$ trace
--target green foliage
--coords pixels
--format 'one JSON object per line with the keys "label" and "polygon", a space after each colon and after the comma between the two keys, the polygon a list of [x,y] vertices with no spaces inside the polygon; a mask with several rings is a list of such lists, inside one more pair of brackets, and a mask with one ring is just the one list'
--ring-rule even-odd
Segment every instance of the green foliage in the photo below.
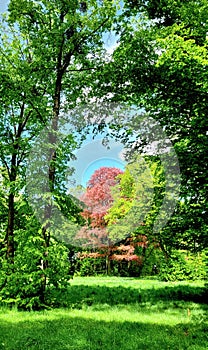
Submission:
{"label": "green foliage", "polygon": [[[146,249],[144,256],[142,256],[143,259],[142,264],[138,264],[138,262],[133,260],[132,261],[122,260],[118,260],[114,259],[110,261],[110,276],[133,277],[150,276],[154,276],[158,274],[160,269],[161,259],[163,258],[163,254],[161,250],[151,246]],[[81,259],[77,258],[74,267],[76,276],[91,276],[106,275],[106,257],[86,257]],[[141,252],[137,254],[141,257]],[[125,252],[124,257],[125,259]]]}
{"label": "green foliage", "polygon": [[[92,95],[102,96],[110,92],[114,101],[124,101],[143,109],[146,114],[159,122],[174,145],[180,164],[182,185],[177,207],[169,223],[155,238],[151,231],[164,197],[165,175],[159,163],[150,167],[150,172],[142,165],[138,169],[131,163],[122,180],[120,188],[116,188],[114,205],[108,213],[109,231],[115,240],[135,232],[144,231],[143,225],[138,230],[138,224],[145,223],[149,242],[157,240],[165,253],[169,253],[173,247],[177,249],[188,249],[194,252],[202,251],[201,255],[185,255],[175,249],[167,260],[163,259],[160,269],[160,277],[165,280],[176,280],[205,278],[208,266],[207,251],[203,251],[207,244],[207,172],[204,166],[207,162],[207,33],[207,4],[206,0],[176,1],[172,0],[154,1],[124,1],[124,12],[117,14],[117,1],[48,1],[9,0],[9,20],[1,24],[0,57],[1,61],[0,76],[0,164],[1,168],[0,209],[1,226],[0,231],[0,297],[2,302],[16,305],[25,309],[39,308],[45,305],[59,305],[57,300],[68,284],[71,267],[67,259],[68,251],[64,245],[49,236],[43,237],[40,226],[21,197],[25,186],[26,159],[34,138],[45,125],[46,121],[51,121],[56,135],[61,110],[66,112],[80,101],[87,102],[85,93],[89,85]],[[79,204],[70,196],[65,196],[64,175],[67,165],[66,159],[78,145],[70,135],[57,150],[55,159],[45,171],[53,170],[50,184],[57,206],[70,221],[82,223],[79,213]],[[103,34],[114,27],[120,38],[112,59],[105,62]],[[92,274],[103,268],[103,260],[86,260],[79,266],[80,274]],[[137,266],[132,263],[112,262],[113,273],[129,276],[136,273]],[[154,251],[149,257],[147,248],[142,274],[150,274],[152,265],[158,265],[160,255]],[[151,141],[152,134],[138,146],[138,152]],[[125,139],[132,135],[127,123]],[[10,264],[8,257],[11,253],[14,264]],[[142,181],[136,181],[139,170]],[[138,139],[143,138],[139,129]],[[150,213],[144,220],[144,216],[150,209]],[[153,197],[149,192],[154,189]],[[145,185],[148,191],[144,193]]]}
{"label": "green foliage", "polygon": [[202,252],[201,256],[202,258],[202,262],[203,262],[205,266],[206,280],[208,280],[208,249],[206,249]]}
{"label": "green foliage", "polygon": [[0,224],[0,245],[4,238],[4,234],[6,229],[7,223],[8,210],[7,201],[7,195],[8,197],[7,189],[5,183],[6,181],[2,175],[2,173],[5,174],[5,169],[2,169],[1,167],[0,172]]}
{"label": "green foliage", "polygon": [[142,265],[140,265],[136,262],[138,261],[124,261],[126,260],[121,261],[113,260],[111,263],[111,274],[112,276],[129,277],[140,277],[141,275]]}
{"label": "green foliage", "polygon": [[76,275],[81,276],[92,276],[101,275],[106,273],[106,263],[105,258],[93,258],[87,257],[83,259],[77,259],[76,266],[75,264],[75,269]]}
{"label": "green foliage", "polygon": [[161,262],[162,258],[163,260],[164,255],[160,248],[158,247],[156,247],[152,244],[150,244],[147,248],[145,252],[143,263],[141,271],[141,276],[157,276],[160,270]]}
{"label": "green foliage", "polygon": [[[106,268],[106,258],[93,258],[88,257],[81,259],[77,259],[77,261],[75,267],[75,275],[78,276],[99,276],[106,275],[107,273]],[[131,262],[123,260],[124,261],[111,260],[110,263],[110,275],[112,276],[135,277],[139,277],[141,274],[142,267],[138,265],[139,264],[135,261],[131,261]],[[152,270],[151,272],[147,275],[151,275]]]}
{"label": "green foliage", "polygon": [[109,232],[109,237],[113,240],[118,241],[127,237],[133,233],[144,223],[146,215],[151,208],[153,197],[153,178],[151,172],[143,158],[136,156],[130,162],[127,166],[124,174],[119,176],[122,181],[112,189],[112,194],[114,198],[113,206],[109,209],[105,218],[108,223],[107,228]]}
{"label": "green foliage", "polygon": [[[49,157],[47,157],[46,176],[51,191],[58,207],[69,221],[81,223],[78,205],[74,202],[72,197],[65,195],[65,187],[66,179],[63,174],[67,167],[67,155],[71,160],[72,152],[78,146],[71,134],[66,137],[61,145],[55,151],[59,122],[60,110],[65,112],[74,107],[78,100],[85,100],[84,89],[94,81],[93,72],[103,53],[103,32],[110,30],[115,19],[116,3],[91,1],[85,3],[77,1],[44,1],[11,0],[9,4],[9,14],[1,22],[0,56],[1,60],[0,81],[0,166],[4,166],[1,175],[6,171],[6,206],[0,208],[0,215],[3,221],[0,233],[1,263],[1,298],[4,302],[15,303],[20,307],[31,308],[37,308],[51,302],[47,292],[51,290],[64,288],[68,282],[70,266],[67,257],[68,252],[65,246],[51,238],[52,234],[47,228],[53,223],[48,216],[43,214],[45,225],[42,229],[33,217],[29,208],[19,198],[25,190],[25,182],[26,164],[34,139],[47,124],[51,122],[53,132],[49,141],[45,140],[45,148],[50,143]],[[38,159],[34,159],[36,171],[43,171],[41,161],[45,161],[43,153]],[[47,211],[52,212],[52,207],[47,203],[44,208],[40,204],[41,214]],[[34,198],[38,199],[36,191]],[[35,171],[32,178],[36,178]]]}
{"label": "green foliage", "polygon": [[[0,301],[5,304],[15,305],[20,309],[38,309],[43,308],[52,304],[52,300],[50,296],[52,290],[60,291],[67,288],[69,279],[72,275],[70,265],[68,259],[68,250],[63,244],[51,239],[51,244],[45,256],[45,248],[40,226],[32,214],[27,220],[23,214],[22,223],[25,227],[15,230],[15,259],[14,264],[9,264],[6,260],[4,254],[4,250],[1,251],[1,258],[0,262],[1,266],[0,279]],[[19,214],[24,212],[24,208],[28,205],[24,204],[19,210]],[[47,259],[47,268],[43,270],[43,264]],[[46,280],[46,290],[43,289],[45,278]]]}
{"label": "green foliage", "polygon": [[193,254],[185,252],[173,250],[168,258],[163,258],[160,268],[159,278],[164,281],[175,281],[190,280],[205,279],[207,278],[206,271],[207,268],[204,259],[204,254]]}
{"label": "green foliage", "polygon": [[[113,101],[125,101],[130,105],[137,106],[138,110],[144,110],[144,118],[152,118],[159,122],[174,147],[179,161],[181,177],[180,199],[183,203],[183,209],[179,203],[168,225],[160,234],[160,242],[168,248],[174,247],[199,251],[207,247],[207,229],[208,225],[207,218],[207,169],[203,166],[208,163],[207,154],[207,73],[207,22],[208,6],[206,0],[194,1],[176,1],[172,0],[156,1],[125,1],[126,17],[123,26],[123,30],[118,46],[113,54],[113,60],[107,64],[101,74],[105,75],[106,80],[102,87],[103,94],[110,91],[113,95]],[[147,144],[151,144],[152,136],[154,132],[154,128],[142,138],[142,133],[140,129],[137,136],[140,141],[137,151],[142,153]],[[132,130],[128,125],[136,125],[136,119],[132,123],[129,119],[126,124],[122,125],[123,130]],[[177,246],[178,232],[180,232],[180,242],[185,243],[183,247]],[[124,132],[123,141],[128,143],[128,134]],[[154,215],[157,215],[157,207]]]}

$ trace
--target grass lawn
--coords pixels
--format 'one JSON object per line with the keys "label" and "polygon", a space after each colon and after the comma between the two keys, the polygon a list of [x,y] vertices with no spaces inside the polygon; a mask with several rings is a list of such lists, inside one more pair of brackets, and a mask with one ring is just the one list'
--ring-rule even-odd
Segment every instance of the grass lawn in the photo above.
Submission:
{"label": "grass lawn", "polygon": [[72,281],[68,294],[60,294],[60,303],[66,308],[56,308],[51,310],[35,312],[20,312],[14,309],[10,310],[2,307],[0,311],[0,350],[65,350],[69,349],[78,350],[143,350],[164,350],[169,349],[174,350],[208,350],[208,298],[202,282],[188,283],[167,283],[154,280],[145,280],[133,278],[99,277],[77,278]]}

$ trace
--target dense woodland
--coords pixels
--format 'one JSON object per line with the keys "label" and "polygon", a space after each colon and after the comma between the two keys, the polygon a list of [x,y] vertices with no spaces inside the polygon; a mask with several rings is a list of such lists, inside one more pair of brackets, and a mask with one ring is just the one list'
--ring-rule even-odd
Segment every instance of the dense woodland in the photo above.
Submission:
{"label": "dense woodland", "polygon": [[[0,211],[0,301],[26,308],[39,308],[53,303],[57,293],[66,289],[73,275],[110,274],[120,276],[142,276],[157,275],[161,280],[207,279],[208,260],[207,197],[208,164],[207,147],[207,87],[208,76],[207,63],[207,26],[208,8],[206,0],[192,1],[154,0],[150,1],[62,0],[10,0],[7,14],[1,14],[0,59]],[[76,188],[74,194],[67,191],[66,174],[70,160],[90,132],[104,135],[104,142],[108,143],[108,139],[120,140],[126,150],[127,164],[124,172],[114,168],[100,168],[92,176],[85,189]],[[157,152],[145,154],[145,147],[161,137],[162,131],[171,143],[174,155],[163,157]],[[100,122],[83,123],[79,119],[85,105],[89,105],[93,101],[104,105]],[[60,144],[59,133],[64,116],[75,110],[73,129]],[[31,202],[31,192],[30,181],[34,177],[44,188],[44,200],[40,201],[34,194],[32,198],[41,212],[36,213]],[[119,106],[134,108],[141,112],[129,117],[120,115],[107,121],[113,110],[110,106]],[[106,49],[106,39],[110,34],[117,40],[112,53]],[[172,206],[172,193],[180,172],[180,188]],[[64,234],[56,215],[56,208],[66,219]],[[45,148],[44,159],[37,153],[30,153],[39,142],[39,149]],[[42,170],[47,182],[47,187],[38,175]],[[47,138],[41,139],[40,135],[48,127]],[[163,225],[154,225],[160,214]],[[33,167],[28,167],[32,155],[34,162]],[[169,180],[167,172],[173,175]],[[147,120],[155,121],[148,125]],[[165,207],[160,210],[164,203],[166,197]]]}

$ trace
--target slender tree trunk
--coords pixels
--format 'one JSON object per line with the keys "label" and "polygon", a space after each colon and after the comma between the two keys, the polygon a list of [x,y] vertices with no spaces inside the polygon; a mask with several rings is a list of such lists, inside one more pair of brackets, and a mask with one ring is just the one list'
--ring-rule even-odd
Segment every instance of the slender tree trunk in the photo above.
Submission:
{"label": "slender tree trunk", "polygon": [[[64,51],[65,37],[63,33],[62,41],[60,38],[60,43],[59,52],[57,58],[56,75],[56,79],[53,100],[53,116],[51,128],[51,132],[49,135],[49,141],[51,145],[49,152],[49,167],[48,171],[49,185],[50,190],[53,194],[55,187],[56,165],[57,157],[56,151],[57,137],[56,133],[58,130],[59,117],[60,111],[61,99],[62,83],[63,77],[70,63],[71,57],[71,51],[64,55]],[[48,259],[47,261],[48,254],[48,250],[50,243],[50,221],[52,214],[52,205],[49,204],[45,210],[45,220],[46,224],[42,230],[42,235],[44,239],[44,245],[45,249],[43,267],[42,293],[41,298],[44,303],[44,296],[47,282],[46,278],[46,274],[44,272],[48,267]],[[61,13],[60,18],[61,22],[64,23],[64,13]]]}
{"label": "slender tree trunk", "polygon": [[14,262],[14,255],[15,251],[14,244],[14,221],[15,215],[14,200],[15,196],[13,187],[15,183],[17,177],[16,164],[17,160],[17,156],[16,152],[17,146],[15,146],[15,148],[11,161],[11,169],[9,174],[10,188],[8,200],[8,219],[7,230],[5,239],[6,251],[6,255],[7,261],[11,263],[12,265]]}
{"label": "slender tree trunk", "polygon": [[107,251],[106,262],[106,273],[109,277],[111,273],[111,265],[110,254],[110,250]]}
{"label": "slender tree trunk", "polygon": [[[49,136],[49,141],[51,145],[49,152],[49,160],[48,158],[49,164],[48,175],[50,192],[53,193],[55,186],[56,164],[56,148],[57,138],[56,133],[58,130],[58,126],[60,106],[60,99],[62,83],[62,79],[63,75],[61,72],[59,66],[58,70],[56,82],[54,98],[53,115],[52,123],[51,127],[51,131],[48,136]],[[46,270],[49,266],[48,261],[48,249],[50,245],[50,222],[52,215],[52,204],[49,203],[45,209],[44,220],[46,223],[42,229],[42,236],[44,240],[44,257],[42,267],[43,272],[42,277],[42,281],[40,297],[41,300],[44,304],[45,298],[45,293],[47,285]]]}
{"label": "slender tree trunk", "polygon": [[8,205],[8,221],[6,237],[6,256],[7,260],[11,263],[14,263],[14,194],[12,193],[9,194]]}

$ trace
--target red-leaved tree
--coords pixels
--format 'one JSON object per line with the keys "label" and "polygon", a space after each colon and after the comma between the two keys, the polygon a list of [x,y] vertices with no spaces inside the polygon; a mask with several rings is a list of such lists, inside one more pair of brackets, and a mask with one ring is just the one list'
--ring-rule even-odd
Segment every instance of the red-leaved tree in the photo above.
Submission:
{"label": "red-leaved tree", "polygon": [[119,179],[118,175],[122,174],[124,172],[118,168],[112,167],[102,167],[94,172],[87,184],[87,189],[85,193],[81,198],[82,202],[84,202],[86,206],[82,214],[82,215],[86,220],[91,228],[100,228],[102,229],[106,227],[106,223],[104,217],[106,215],[107,211],[111,206],[113,202],[112,192],[111,194],[112,187],[119,183]]}
{"label": "red-leaved tree", "polygon": [[106,266],[108,273],[110,268],[110,261],[109,257],[111,253],[111,245],[109,241],[107,232],[106,227],[107,223],[104,218],[108,210],[111,206],[113,202],[113,198],[111,193],[112,187],[120,182],[119,175],[123,174],[123,171],[117,168],[113,167],[102,167],[94,172],[87,184],[87,188],[85,193],[81,196],[80,200],[85,204],[85,208],[81,214],[86,221],[86,224],[80,230],[76,236],[76,238],[82,245],[93,249],[94,253],[85,253],[88,254],[93,254],[94,257],[98,257],[103,254],[100,250],[103,250],[106,257]]}
{"label": "red-leaved tree", "polygon": [[111,261],[114,260],[119,262],[126,261],[129,267],[133,261],[140,266],[142,265],[142,257],[137,254],[136,255],[137,247],[147,248],[147,240],[145,236],[138,236],[136,241],[130,238],[128,238],[120,244],[114,245],[110,242],[106,228],[107,224],[106,220],[104,218],[108,210],[113,204],[112,189],[114,186],[120,182],[120,175],[124,173],[120,169],[108,167],[102,167],[95,171],[88,182],[86,192],[80,197],[81,201],[85,203],[86,207],[83,211],[82,215],[86,221],[86,225],[82,227],[76,238],[81,240],[82,245],[93,249],[83,252],[79,254],[79,259],[83,259],[87,257],[94,258],[106,257],[106,269],[108,274],[110,273]]}

